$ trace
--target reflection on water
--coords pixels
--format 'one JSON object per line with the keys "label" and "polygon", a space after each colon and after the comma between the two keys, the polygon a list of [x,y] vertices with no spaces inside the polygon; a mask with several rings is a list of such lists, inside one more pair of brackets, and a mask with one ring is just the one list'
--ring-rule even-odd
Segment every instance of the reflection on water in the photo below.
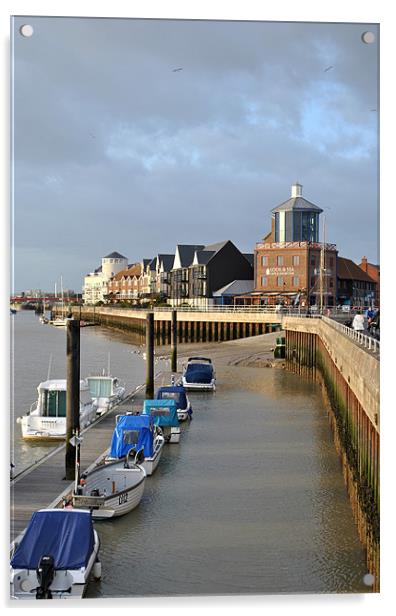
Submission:
{"label": "reflection on water", "polygon": [[[102,581],[89,584],[87,597],[111,597],[248,593],[337,592],[366,592],[362,579],[366,571],[364,553],[358,538],[319,388],[286,371],[216,365],[218,384],[216,393],[191,393],[194,420],[184,425],[180,444],[166,445],[157,472],[146,480],[145,494],[138,508],[118,520],[94,522],[101,539]],[[17,374],[16,408],[20,414],[34,394],[34,389],[45,373],[48,354],[54,351],[59,367],[64,351],[64,335],[55,329],[41,326],[35,332],[28,315],[25,335],[16,333],[16,365],[20,371],[25,361],[25,375]],[[106,367],[108,349],[112,355],[112,372],[131,385],[144,381],[144,364],[123,340],[123,336],[106,333],[98,328],[86,328],[82,333],[82,372]],[[39,340],[41,367],[32,354]],[[16,443],[16,449],[26,458],[26,452]]]}

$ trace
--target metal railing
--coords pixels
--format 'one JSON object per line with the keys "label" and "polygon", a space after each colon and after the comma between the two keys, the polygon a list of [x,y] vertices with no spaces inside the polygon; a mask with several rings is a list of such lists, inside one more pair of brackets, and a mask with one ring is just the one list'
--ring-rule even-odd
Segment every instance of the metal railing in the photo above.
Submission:
{"label": "metal railing", "polygon": [[367,349],[367,350],[379,355],[380,351],[380,341],[373,337],[365,334],[359,331],[353,329],[326,316],[322,316],[322,320],[338,331],[342,333],[351,339],[358,344],[362,346]]}

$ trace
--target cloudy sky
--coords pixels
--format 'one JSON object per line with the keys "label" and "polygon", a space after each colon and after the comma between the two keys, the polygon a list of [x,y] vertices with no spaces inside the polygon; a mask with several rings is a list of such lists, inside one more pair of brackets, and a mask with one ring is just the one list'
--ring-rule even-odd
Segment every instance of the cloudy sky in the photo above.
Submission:
{"label": "cloudy sky", "polygon": [[[14,290],[52,289],[62,273],[65,288],[81,290],[83,275],[99,266],[101,257],[116,249],[132,262],[174,250],[176,243],[206,244],[230,238],[243,252],[253,252],[254,246],[270,229],[271,209],[288,198],[293,181],[303,183],[303,196],[323,208],[326,216],[326,240],[336,243],[341,255],[359,262],[364,254],[371,262],[378,263],[377,133],[378,129],[378,33],[376,25],[299,23],[98,19],[17,17],[13,24]],[[28,23],[35,28],[32,38],[20,36],[19,26]],[[374,44],[363,44],[361,34],[368,30],[377,34]]]}

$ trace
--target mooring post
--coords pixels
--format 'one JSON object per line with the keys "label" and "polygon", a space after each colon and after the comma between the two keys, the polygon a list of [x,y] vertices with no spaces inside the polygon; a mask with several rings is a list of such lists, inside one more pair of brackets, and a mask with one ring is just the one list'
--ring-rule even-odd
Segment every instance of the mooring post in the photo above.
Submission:
{"label": "mooring post", "polygon": [[146,399],[154,399],[154,312],[148,312],[146,319],[146,360],[147,364],[146,371]]}
{"label": "mooring post", "polygon": [[177,372],[177,311],[172,309],[171,320],[171,372]]}
{"label": "mooring post", "polygon": [[67,368],[66,415],[66,451],[65,455],[66,479],[71,480],[75,479],[76,452],[75,446],[70,443],[70,439],[76,434],[79,434],[80,426],[80,325],[79,320],[72,319],[67,322],[67,346],[66,350],[67,358]]}

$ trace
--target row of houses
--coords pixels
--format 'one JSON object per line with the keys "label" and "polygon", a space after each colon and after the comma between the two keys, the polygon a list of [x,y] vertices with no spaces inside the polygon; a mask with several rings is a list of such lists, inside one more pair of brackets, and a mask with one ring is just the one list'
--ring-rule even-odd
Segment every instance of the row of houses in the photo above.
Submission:
{"label": "row of houses", "polygon": [[128,259],[116,251],[102,258],[102,265],[84,278],[83,301],[87,304],[95,304],[99,302],[115,303],[125,301],[135,304],[151,301],[164,302],[177,306],[183,304],[198,306],[206,305],[217,296],[221,298],[223,290],[231,284],[235,285],[236,280],[241,281],[243,291],[253,290],[254,268],[253,269],[254,255],[242,253],[231,240],[228,240],[208,245],[191,245],[181,244],[177,245],[174,254],[159,254],[151,259],[143,259],[138,263],[128,264]]}
{"label": "row of houses", "polygon": [[292,184],[290,198],[271,210],[271,231],[256,246],[253,254],[241,252],[233,242],[228,240],[208,245],[177,245],[174,254],[159,254],[152,258],[128,265],[128,259],[115,251],[103,258],[99,268],[85,277],[83,297],[85,303],[130,301],[130,303],[143,303],[149,301],[165,301],[171,305],[188,304],[194,306],[203,306],[211,304],[227,304],[258,305],[278,303],[301,305],[312,305],[333,306],[347,303],[360,306],[374,305],[379,307],[379,266],[369,263],[364,256],[359,265],[349,259],[339,256],[336,245],[319,239],[320,215],[323,210],[303,197],[301,184]]}

